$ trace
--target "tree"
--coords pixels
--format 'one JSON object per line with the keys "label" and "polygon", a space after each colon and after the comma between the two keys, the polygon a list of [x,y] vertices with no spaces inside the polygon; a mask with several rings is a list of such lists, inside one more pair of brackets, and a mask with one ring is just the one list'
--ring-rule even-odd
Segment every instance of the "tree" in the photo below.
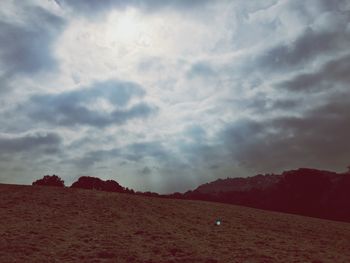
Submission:
{"label": "tree", "polygon": [[65,187],[64,182],[59,176],[55,175],[49,176],[51,175],[46,175],[41,179],[37,180],[31,184],[34,185],[50,186]]}

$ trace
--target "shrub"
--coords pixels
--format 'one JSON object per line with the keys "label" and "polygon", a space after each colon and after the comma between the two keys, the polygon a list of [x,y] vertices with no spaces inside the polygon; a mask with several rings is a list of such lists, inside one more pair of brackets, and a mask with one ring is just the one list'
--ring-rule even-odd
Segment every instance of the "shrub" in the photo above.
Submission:
{"label": "shrub", "polygon": [[103,189],[104,191],[117,192],[124,192],[124,188],[115,181],[113,180],[108,180],[104,182]]}
{"label": "shrub", "polygon": [[81,177],[77,180],[79,181],[74,182],[71,187],[74,188],[90,189],[103,190],[104,181],[96,177],[84,176]]}
{"label": "shrub", "polygon": [[105,191],[114,192],[123,192],[125,191],[123,187],[119,185],[116,181],[112,180],[103,181],[100,178],[87,176],[83,176],[78,179],[78,181],[74,182],[71,187],[74,188],[92,189]]}
{"label": "shrub", "polygon": [[64,182],[59,176],[55,175],[49,176],[51,175],[45,175],[42,179],[37,180],[31,184],[34,185],[51,186],[65,187]]}

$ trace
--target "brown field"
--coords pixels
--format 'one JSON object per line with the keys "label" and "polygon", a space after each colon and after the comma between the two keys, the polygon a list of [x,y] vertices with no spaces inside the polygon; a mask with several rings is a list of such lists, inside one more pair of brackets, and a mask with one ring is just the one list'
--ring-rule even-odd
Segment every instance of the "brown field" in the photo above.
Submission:
{"label": "brown field", "polygon": [[[101,192],[89,190],[7,185],[0,185],[0,262],[153,262],[157,263],[174,262],[293,262],[350,262],[350,224],[266,211],[231,205],[197,201],[162,199],[124,194]],[[215,218],[222,218],[222,226],[214,226]]]}

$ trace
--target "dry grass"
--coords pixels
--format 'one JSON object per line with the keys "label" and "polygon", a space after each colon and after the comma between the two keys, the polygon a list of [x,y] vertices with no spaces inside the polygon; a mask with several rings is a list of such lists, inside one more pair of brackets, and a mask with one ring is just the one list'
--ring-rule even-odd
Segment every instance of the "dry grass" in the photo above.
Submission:
{"label": "dry grass", "polygon": [[[7,185],[0,185],[0,262],[162,262],[209,262],[350,262],[350,224],[259,210],[237,206],[197,201],[171,200],[86,190]],[[222,218],[222,226],[214,226],[215,218]]]}

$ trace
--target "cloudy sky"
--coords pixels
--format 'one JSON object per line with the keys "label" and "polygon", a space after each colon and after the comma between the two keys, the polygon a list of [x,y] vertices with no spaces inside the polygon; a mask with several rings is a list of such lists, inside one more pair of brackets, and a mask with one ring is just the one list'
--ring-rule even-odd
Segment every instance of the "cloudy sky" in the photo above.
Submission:
{"label": "cloudy sky", "polygon": [[301,167],[310,167],[343,171],[350,163],[350,0],[230,0],[226,1],[184,0],[105,0],[1,0],[0,5],[0,183],[28,184],[46,174],[59,174],[68,185],[83,175],[97,176],[103,179],[113,179],[125,186],[144,191],[168,192],[189,190],[202,183],[221,178],[243,176],[281,171]]}

